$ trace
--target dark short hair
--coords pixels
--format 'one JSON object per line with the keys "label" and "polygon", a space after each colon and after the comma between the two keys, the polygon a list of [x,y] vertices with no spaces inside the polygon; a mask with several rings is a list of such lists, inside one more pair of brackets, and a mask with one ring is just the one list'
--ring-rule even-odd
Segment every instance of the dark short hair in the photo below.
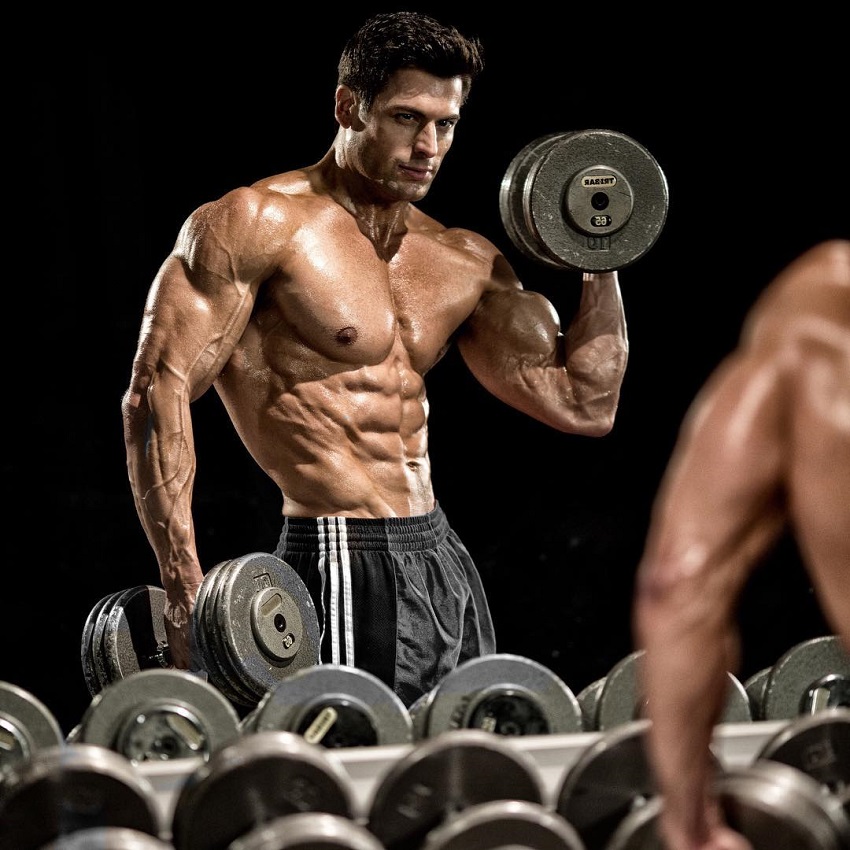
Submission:
{"label": "dark short hair", "polygon": [[441,78],[460,76],[463,84],[463,102],[467,98],[473,81],[484,68],[483,49],[478,38],[465,36],[454,26],[444,24],[425,14],[409,11],[379,13],[368,19],[349,39],[343,49],[338,66],[338,84],[347,85],[361,97],[367,109],[371,108],[375,98],[386,86],[392,73],[402,68],[415,68]]}

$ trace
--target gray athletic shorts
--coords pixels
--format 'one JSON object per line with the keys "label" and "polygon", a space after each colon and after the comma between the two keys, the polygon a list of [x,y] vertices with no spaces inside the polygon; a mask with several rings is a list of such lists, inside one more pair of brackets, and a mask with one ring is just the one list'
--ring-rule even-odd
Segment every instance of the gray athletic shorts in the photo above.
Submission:
{"label": "gray athletic shorts", "polygon": [[354,666],[374,674],[395,691],[408,708],[464,660],[496,652],[495,632],[481,578],[467,549],[453,530],[439,505],[427,515],[400,518],[360,519],[339,517],[285,518],[275,555],[291,566],[305,583],[317,608],[321,635],[320,662]]}

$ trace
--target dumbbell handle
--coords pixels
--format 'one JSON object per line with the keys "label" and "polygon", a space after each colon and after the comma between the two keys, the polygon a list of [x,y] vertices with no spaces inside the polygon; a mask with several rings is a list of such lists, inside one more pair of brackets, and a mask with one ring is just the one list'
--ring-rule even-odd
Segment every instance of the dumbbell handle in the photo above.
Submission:
{"label": "dumbbell handle", "polygon": [[172,667],[173,665],[170,649],[167,643],[158,643],[155,652],[150,655],[145,657],[144,661],[155,662],[161,667],[166,669]]}

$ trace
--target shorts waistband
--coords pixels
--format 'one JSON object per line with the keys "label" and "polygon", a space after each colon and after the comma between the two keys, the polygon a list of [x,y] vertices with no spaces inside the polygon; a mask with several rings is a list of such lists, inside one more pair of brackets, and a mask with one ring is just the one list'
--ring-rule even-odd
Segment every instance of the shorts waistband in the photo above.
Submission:
{"label": "shorts waistband", "polygon": [[436,506],[430,513],[410,517],[362,518],[335,517],[299,518],[285,517],[277,550],[289,553],[303,553],[316,552],[330,547],[357,550],[388,551],[415,551],[433,548],[443,542],[449,531],[448,520],[440,507]]}

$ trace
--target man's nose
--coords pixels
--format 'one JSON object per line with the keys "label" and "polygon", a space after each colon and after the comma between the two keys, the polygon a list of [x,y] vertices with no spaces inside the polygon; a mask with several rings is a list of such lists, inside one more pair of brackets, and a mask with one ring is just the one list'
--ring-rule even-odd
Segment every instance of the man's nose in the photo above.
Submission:
{"label": "man's nose", "polygon": [[430,121],[421,128],[416,137],[414,145],[414,149],[418,154],[430,157],[435,156],[438,152],[436,125]]}

